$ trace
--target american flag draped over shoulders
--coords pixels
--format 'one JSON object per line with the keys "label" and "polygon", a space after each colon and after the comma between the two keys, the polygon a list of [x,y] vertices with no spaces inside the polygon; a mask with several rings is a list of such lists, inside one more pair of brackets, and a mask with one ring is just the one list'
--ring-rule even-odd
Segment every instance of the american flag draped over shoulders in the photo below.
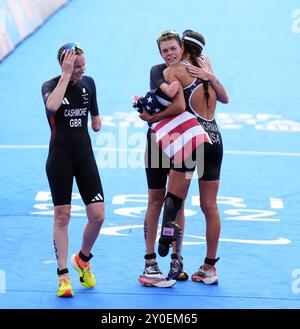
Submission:
{"label": "american flag draped over shoulders", "polygon": [[[160,88],[159,88],[148,91],[143,97],[136,98],[138,99],[135,102],[134,107],[138,109],[139,112],[146,110],[149,114],[153,115],[163,111],[164,110],[170,105],[172,104],[172,100],[168,97],[162,92]],[[133,96],[136,97],[138,96]]]}
{"label": "american flag draped over shoulders", "polygon": [[[200,124],[195,116],[189,112],[186,111],[178,115],[151,124],[150,128],[154,132],[156,141],[167,156],[172,159],[177,163],[181,163],[200,145],[206,142],[213,144],[212,143],[208,135]],[[172,103],[170,98],[169,98],[158,88],[148,92],[142,97],[138,98],[134,105],[134,107],[138,109],[139,112],[145,110],[152,115],[160,112],[164,110]]]}

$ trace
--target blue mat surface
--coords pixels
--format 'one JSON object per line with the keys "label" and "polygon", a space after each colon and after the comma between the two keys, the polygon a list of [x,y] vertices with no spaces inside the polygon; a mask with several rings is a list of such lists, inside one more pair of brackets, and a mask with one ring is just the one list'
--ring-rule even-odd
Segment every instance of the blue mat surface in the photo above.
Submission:
{"label": "blue mat surface", "polygon": [[[0,138],[0,308],[17,309],[76,309],[142,309],[153,308],[166,309],[289,308],[296,309],[300,307],[299,257],[300,244],[299,215],[300,193],[300,147],[299,52],[300,36],[293,27],[295,20],[292,14],[299,4],[295,1],[278,2],[275,6],[273,1],[204,1],[194,0],[165,2],[161,1],[95,1],[74,0],[50,19],[0,64],[0,86],[2,121]],[[216,117],[222,132],[225,153],[218,201],[222,222],[218,268],[219,286],[207,286],[190,281],[177,283],[172,289],[145,288],[139,285],[137,277],[143,271],[144,259],[143,221],[147,202],[147,188],[143,165],[144,138],[147,128],[139,119],[131,106],[131,96],[143,94],[148,90],[150,67],[161,62],[155,41],[158,34],[165,29],[175,29],[181,33],[188,28],[203,32],[207,41],[206,51],[210,56],[215,72],[226,88],[230,97],[229,105],[218,104]],[[53,210],[45,169],[50,132],[45,114],[40,91],[43,82],[60,73],[55,57],[58,46],[72,40],[79,41],[85,49],[87,64],[86,74],[93,76],[97,85],[98,97],[103,123],[102,131],[98,134],[90,131],[106,198],[106,220],[94,250],[93,268],[98,282],[96,289],[88,291],[81,286],[75,272],[70,272],[76,297],[66,300],[57,299],[56,263],[52,243]],[[199,267],[205,255],[205,222],[198,205],[197,181],[193,180],[186,203],[187,220],[183,250],[186,271],[191,274]],[[78,250],[86,220],[84,207],[75,186],[73,196],[72,221],[70,225],[70,254]],[[166,273],[169,266],[169,257],[159,259],[160,268]]]}

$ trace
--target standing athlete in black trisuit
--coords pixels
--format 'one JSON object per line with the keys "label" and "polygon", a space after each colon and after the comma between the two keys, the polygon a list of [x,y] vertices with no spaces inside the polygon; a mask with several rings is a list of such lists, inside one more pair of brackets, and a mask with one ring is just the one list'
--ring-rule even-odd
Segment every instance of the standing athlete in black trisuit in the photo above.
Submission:
{"label": "standing athlete in black trisuit", "polygon": [[[203,148],[198,147],[189,158],[185,160],[181,168],[171,168],[169,176],[167,195],[164,206],[163,223],[167,220],[171,223],[175,221],[177,213],[180,207],[177,205],[186,198],[188,191],[192,174],[197,164],[199,196],[200,206],[205,217],[206,225],[206,243],[207,247],[205,261],[192,276],[193,281],[202,282],[206,284],[216,284],[218,281],[215,265],[218,260],[217,253],[221,224],[217,201],[217,196],[219,188],[221,167],[223,154],[223,147],[222,138],[215,119],[217,101],[224,103],[228,103],[229,99],[225,89],[213,73],[208,57],[203,55],[202,51],[205,45],[205,39],[201,34],[190,30],[184,32],[182,39],[184,51],[181,62],[168,67],[164,72],[164,77],[171,81],[176,80],[180,82],[184,90],[184,98],[187,106],[186,110],[195,116],[204,129],[210,137],[212,144],[206,143]],[[202,70],[200,77],[191,78],[188,68],[193,65]],[[177,100],[180,106],[180,98],[173,99],[173,105]]]}
{"label": "standing athlete in black trisuit", "polygon": [[96,284],[96,280],[90,269],[91,250],[99,234],[104,218],[104,196],[87,126],[89,111],[91,115],[92,127],[94,131],[99,131],[101,126],[96,97],[96,90],[94,80],[90,77],[83,75],[85,70],[85,59],[83,51],[77,43],[68,43],[60,48],[58,52],[58,60],[62,70],[62,75],[43,83],[42,90],[48,120],[51,130],[51,137],[46,169],[54,206],[54,245],[58,266],[57,273],[59,277],[59,288],[56,296],[63,297],[70,297],[74,295],[69,278],[67,265],[68,247],[68,226],[70,219],[73,177],[75,177],[80,194],[85,204],[88,221],[84,231],[80,252],[72,256],[71,263],[79,274],[81,284],[87,288],[93,288]]}

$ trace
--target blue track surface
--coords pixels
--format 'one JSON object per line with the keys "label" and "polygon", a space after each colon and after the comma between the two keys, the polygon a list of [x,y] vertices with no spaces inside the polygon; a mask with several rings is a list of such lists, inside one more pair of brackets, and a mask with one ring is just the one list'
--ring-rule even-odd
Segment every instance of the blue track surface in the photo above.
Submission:
{"label": "blue track surface", "polygon": [[[300,35],[293,30],[294,19],[291,14],[300,4],[296,1],[243,1],[212,1],[186,0],[184,5],[179,1],[120,1],[73,0],[48,21],[32,36],[24,41],[0,66],[0,84],[2,120],[0,138],[0,308],[36,308],[40,309],[57,308],[137,309],[142,308],[218,308],[294,308],[300,308],[299,256],[300,244],[299,222],[300,186],[300,148],[299,53]],[[218,268],[219,286],[206,286],[189,281],[179,282],[171,289],[146,288],[139,285],[137,278],[144,266],[143,222],[147,199],[147,188],[143,165],[144,144],[139,142],[147,127],[141,123],[131,107],[131,96],[142,94],[148,90],[150,67],[161,62],[155,41],[158,33],[171,27],[182,33],[187,27],[202,32],[207,40],[206,51],[210,56],[215,72],[226,88],[230,97],[230,105],[218,105],[217,118],[223,137],[225,152],[219,197],[219,204],[222,223]],[[103,126],[100,134],[91,133],[106,198],[106,220],[101,234],[94,248],[93,269],[97,278],[97,288],[87,292],[79,283],[75,272],[70,272],[76,297],[66,300],[57,298],[56,262],[52,245],[53,207],[49,198],[49,187],[44,169],[50,132],[44,111],[40,90],[42,82],[60,73],[55,57],[57,49],[60,45],[72,40],[81,42],[85,50],[87,62],[87,74],[93,76],[96,82]],[[190,274],[196,270],[205,256],[205,223],[197,202],[197,184],[196,179],[191,186],[186,204],[187,223],[183,251],[186,271]],[[74,189],[72,220],[70,227],[70,254],[78,250],[85,221],[84,207]],[[164,272],[168,271],[169,262],[168,258],[159,258],[159,265]]]}

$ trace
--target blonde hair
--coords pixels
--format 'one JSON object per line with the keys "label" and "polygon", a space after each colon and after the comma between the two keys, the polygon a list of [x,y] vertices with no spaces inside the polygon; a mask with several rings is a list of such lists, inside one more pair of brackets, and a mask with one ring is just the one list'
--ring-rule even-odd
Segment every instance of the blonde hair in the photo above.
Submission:
{"label": "blonde hair", "polygon": [[157,44],[160,51],[160,43],[165,41],[174,40],[172,39],[176,40],[180,47],[182,47],[182,41],[179,35],[176,31],[172,30],[167,30],[163,32],[162,32],[158,38],[157,39]]}

